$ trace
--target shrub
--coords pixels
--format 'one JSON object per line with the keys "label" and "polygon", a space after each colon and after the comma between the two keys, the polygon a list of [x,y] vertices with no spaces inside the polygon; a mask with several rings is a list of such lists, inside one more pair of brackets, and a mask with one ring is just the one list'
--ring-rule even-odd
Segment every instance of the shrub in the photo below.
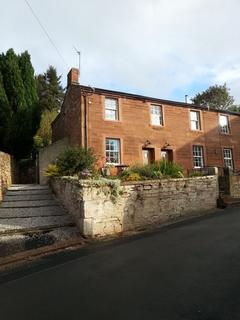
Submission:
{"label": "shrub", "polygon": [[74,175],[87,176],[94,171],[95,164],[97,159],[92,150],[93,149],[89,149],[74,147],[70,148],[68,148],[61,153],[58,158],[56,164],[58,166],[60,174],[70,176]]}
{"label": "shrub", "polygon": [[[179,178],[183,177],[183,168],[180,166],[172,162],[169,162],[165,160],[160,160],[162,161],[157,161],[151,164],[140,166],[133,166],[130,168],[124,171],[121,175],[122,179],[126,181],[128,176],[133,173],[138,175],[142,180],[151,179],[155,179],[168,178],[166,177],[173,178]],[[128,181],[132,181],[134,180],[130,180]]]}
{"label": "shrub", "polygon": [[125,170],[122,174],[122,180],[127,181],[137,181],[141,180],[141,178],[139,174],[139,173],[132,172],[131,170]]}
{"label": "shrub", "polygon": [[189,177],[199,177],[203,176],[203,173],[200,171],[195,170],[197,171],[192,171],[189,173]]}
{"label": "shrub", "polygon": [[55,164],[49,164],[47,168],[44,172],[44,175],[49,177],[54,176],[58,176],[59,174],[59,169],[57,165]]}

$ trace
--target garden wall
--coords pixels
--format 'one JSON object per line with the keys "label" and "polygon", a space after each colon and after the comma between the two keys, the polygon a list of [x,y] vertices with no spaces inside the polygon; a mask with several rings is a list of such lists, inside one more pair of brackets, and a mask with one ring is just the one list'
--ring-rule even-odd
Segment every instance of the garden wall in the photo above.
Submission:
{"label": "garden wall", "polygon": [[61,152],[68,145],[68,141],[65,137],[65,139],[60,140],[44,148],[39,151],[39,183],[42,184],[46,184],[48,180],[48,179],[44,174],[44,172],[50,163],[56,160],[56,159]]}
{"label": "garden wall", "polygon": [[190,217],[196,215],[203,215],[210,210],[216,208],[216,202],[219,194],[217,176],[202,177],[175,179],[170,179],[154,181],[144,181],[120,185],[120,181],[112,180],[80,181],[76,179],[67,177],[57,178],[51,179],[51,186],[56,195],[61,201],[66,208],[74,217],[83,235],[92,237],[99,236],[105,236],[118,233],[143,229],[164,223]]}
{"label": "garden wall", "polygon": [[2,152],[0,152],[0,201],[2,201],[3,195],[7,188],[11,185],[12,181],[12,160],[10,155]]}

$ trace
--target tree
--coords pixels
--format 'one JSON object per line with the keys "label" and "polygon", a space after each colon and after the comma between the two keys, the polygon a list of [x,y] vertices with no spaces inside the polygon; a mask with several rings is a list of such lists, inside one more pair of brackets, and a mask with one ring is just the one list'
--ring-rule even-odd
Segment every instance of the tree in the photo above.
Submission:
{"label": "tree", "polygon": [[1,69],[5,91],[8,98],[9,103],[13,112],[15,112],[26,105],[25,96],[25,91],[23,81],[21,75],[21,71],[19,67],[19,58],[15,53],[13,49],[9,49],[5,55],[1,53],[0,61]]}
{"label": "tree", "polygon": [[34,73],[29,54],[25,52],[20,55],[16,55],[13,49],[9,49],[6,54],[2,53],[0,56],[0,70],[1,74],[0,87],[0,101],[1,113],[4,114],[4,120],[1,120],[1,129],[4,137],[0,139],[0,148],[10,153],[19,159],[25,157],[29,157],[33,149],[33,137],[39,125],[40,117],[38,101]]}
{"label": "tree", "polygon": [[53,111],[45,110],[42,114],[41,119],[40,126],[35,136],[34,137],[34,147],[37,149],[48,146],[52,141],[52,135],[51,124],[56,117],[58,113],[54,109]]}
{"label": "tree", "polygon": [[8,138],[10,128],[10,124],[11,112],[8,100],[5,90],[3,82],[3,79],[1,71],[0,72],[0,144],[2,151],[5,151],[7,149],[6,142],[7,136]]}
{"label": "tree", "polygon": [[230,95],[229,91],[230,91],[226,86],[226,84],[222,85],[217,85],[211,86],[206,90],[201,93],[198,93],[192,100],[193,103],[197,105],[209,105],[210,108],[222,110],[226,110],[230,108],[233,104],[234,102],[234,98]]}
{"label": "tree", "polygon": [[36,78],[37,88],[39,99],[40,106],[42,111],[48,110],[51,111],[56,110],[54,111],[59,111],[61,107],[63,100],[64,95],[64,91],[61,85],[61,76],[58,76],[57,73],[56,69],[52,66],[50,66],[46,72],[46,73],[38,75]]}

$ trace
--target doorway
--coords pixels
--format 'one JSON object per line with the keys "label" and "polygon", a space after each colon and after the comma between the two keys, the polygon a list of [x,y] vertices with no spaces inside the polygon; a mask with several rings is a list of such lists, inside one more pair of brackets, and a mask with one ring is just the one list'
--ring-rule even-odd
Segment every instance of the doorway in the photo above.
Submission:
{"label": "doorway", "polygon": [[173,160],[173,151],[171,150],[166,149],[162,149],[161,152],[161,159],[163,159],[167,161],[172,162]]}
{"label": "doorway", "polygon": [[154,149],[150,148],[144,148],[146,149],[142,149],[143,163],[145,165],[149,164],[153,162],[154,162]]}

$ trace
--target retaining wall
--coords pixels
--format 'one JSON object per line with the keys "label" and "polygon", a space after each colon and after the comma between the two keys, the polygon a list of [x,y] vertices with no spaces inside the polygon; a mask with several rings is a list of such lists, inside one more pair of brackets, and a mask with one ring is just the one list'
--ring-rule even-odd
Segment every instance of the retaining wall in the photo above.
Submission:
{"label": "retaining wall", "polygon": [[51,186],[56,195],[61,201],[66,208],[74,217],[83,235],[92,237],[99,236],[104,236],[129,231],[144,229],[167,222],[190,217],[196,215],[203,215],[210,210],[216,208],[216,202],[219,194],[217,176],[208,176],[206,177],[201,177],[152,181],[145,181],[128,184],[118,185],[120,181],[107,181],[104,183],[100,181],[80,181],[76,179],[67,177],[57,178],[51,179]]}
{"label": "retaining wall", "polygon": [[3,195],[6,190],[12,183],[12,160],[10,155],[2,152],[0,152],[0,201],[2,201]]}

